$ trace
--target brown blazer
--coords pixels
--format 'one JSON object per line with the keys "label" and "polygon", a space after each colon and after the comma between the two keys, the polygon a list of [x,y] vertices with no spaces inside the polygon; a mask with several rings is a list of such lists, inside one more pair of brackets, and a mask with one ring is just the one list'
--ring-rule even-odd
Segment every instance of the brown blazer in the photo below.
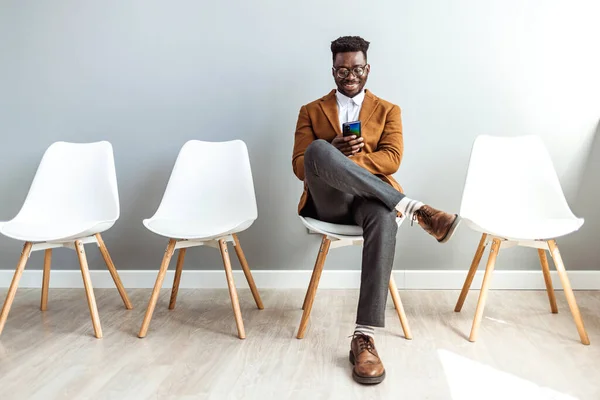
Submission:
{"label": "brown blazer", "polygon": [[[372,173],[402,193],[402,188],[391,175],[397,171],[400,165],[403,153],[403,142],[401,116],[401,112],[399,107],[375,96],[370,91],[366,90],[359,117],[361,123],[361,130],[364,141],[364,146],[361,151],[349,159]],[[292,160],[294,174],[303,182],[305,177],[304,166],[304,153],[309,144],[315,140],[322,139],[331,142],[336,136],[341,135],[335,89],[320,99],[301,107],[296,128]],[[298,208],[299,214],[307,203],[308,193],[306,182],[304,183],[304,190]]]}

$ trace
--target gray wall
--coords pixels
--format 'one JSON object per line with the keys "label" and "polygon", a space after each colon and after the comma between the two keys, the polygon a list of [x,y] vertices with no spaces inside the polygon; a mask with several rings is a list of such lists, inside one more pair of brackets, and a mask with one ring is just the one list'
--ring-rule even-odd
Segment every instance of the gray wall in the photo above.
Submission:
{"label": "gray wall", "polygon": [[[342,34],[360,34],[372,42],[369,60],[373,69],[367,86],[376,94],[402,106],[405,131],[405,157],[397,177],[409,195],[448,210],[458,210],[471,144],[478,134],[510,135],[539,134],[545,139],[574,212],[589,221],[581,231],[564,240],[563,253],[570,269],[598,269],[600,225],[597,208],[600,153],[597,126],[600,115],[599,7],[595,1],[521,1],[487,2],[467,0],[449,2],[417,0],[377,2],[355,1],[218,1],[104,1],[100,2],[3,0],[0,4],[0,171],[0,219],[11,219],[19,209],[44,150],[56,140],[86,142],[107,139],[114,145],[123,217],[104,237],[119,269],[157,269],[167,241],[145,230],[140,222],[157,208],[179,148],[189,139],[214,140],[244,139],[249,147],[259,207],[259,220],[240,236],[250,262],[254,269],[311,269],[319,239],[305,232],[295,214],[301,183],[292,175],[290,159],[298,107],[327,93],[333,86],[329,42]],[[462,228],[451,244],[440,246],[419,229],[405,224],[398,235],[396,269],[467,269],[478,240],[477,235]],[[515,249],[501,255],[498,269],[537,268],[536,253]],[[360,265],[360,248],[332,252],[327,269],[357,269]],[[220,268],[217,251],[199,248],[189,255],[188,268]],[[22,244],[0,237],[0,268],[13,269]],[[60,249],[54,259],[55,268],[77,268],[74,254]],[[103,267],[97,251],[89,247],[91,268]],[[42,255],[35,253],[28,268],[41,268]]]}

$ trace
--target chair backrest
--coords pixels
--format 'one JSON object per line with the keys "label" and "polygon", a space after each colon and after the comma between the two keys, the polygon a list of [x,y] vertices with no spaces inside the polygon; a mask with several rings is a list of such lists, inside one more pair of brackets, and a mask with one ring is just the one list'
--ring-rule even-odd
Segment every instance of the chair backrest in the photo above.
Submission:
{"label": "chair backrest", "polygon": [[239,222],[257,219],[257,208],[253,181],[248,151],[245,143],[240,140],[236,140],[224,142],[209,142],[194,140],[189,140],[180,150],[161,202],[153,218],[164,219],[201,221],[208,224],[212,221],[225,222]]}
{"label": "chair backrest", "polygon": [[474,221],[500,219],[510,216],[511,220],[523,217],[529,220],[551,218],[575,218],[566,201],[557,175],[550,157],[541,139],[537,136],[499,137],[481,135],[475,140],[472,150],[462,200],[460,213],[462,217]]}
{"label": "chair backrest", "polygon": [[117,183],[112,144],[106,141],[91,143],[77,143],[55,142],[45,152],[36,173],[25,201],[16,219],[33,221],[46,220],[59,222],[74,221],[92,221],[101,222],[116,221],[119,217],[120,212]]}

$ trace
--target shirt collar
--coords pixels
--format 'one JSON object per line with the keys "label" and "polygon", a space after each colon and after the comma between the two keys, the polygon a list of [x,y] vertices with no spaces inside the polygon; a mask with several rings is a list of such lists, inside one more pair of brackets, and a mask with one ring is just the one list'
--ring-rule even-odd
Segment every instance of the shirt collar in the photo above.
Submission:
{"label": "shirt collar", "polygon": [[352,98],[350,98],[336,90],[336,97],[337,101],[340,106],[347,106],[350,102],[354,102],[356,105],[361,106],[365,96],[365,91],[364,88],[361,92]]}

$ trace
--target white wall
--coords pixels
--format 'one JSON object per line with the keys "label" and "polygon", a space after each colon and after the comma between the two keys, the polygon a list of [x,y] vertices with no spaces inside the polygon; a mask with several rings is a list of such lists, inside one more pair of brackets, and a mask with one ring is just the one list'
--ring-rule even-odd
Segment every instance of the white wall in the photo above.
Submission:
{"label": "white wall", "polygon": [[[327,93],[333,86],[329,42],[341,35],[359,34],[372,42],[369,59],[373,69],[367,86],[376,94],[402,106],[405,131],[405,157],[397,177],[410,195],[450,211],[458,210],[471,144],[478,134],[510,135],[541,134],[550,151],[574,211],[592,223],[564,242],[563,254],[570,269],[598,269],[599,248],[593,238],[600,234],[595,202],[585,201],[598,196],[598,152],[591,149],[600,115],[600,6],[598,1],[519,0],[499,1],[305,1],[301,2],[267,1],[128,1],[5,1],[0,2],[0,168],[5,172],[0,178],[0,219],[11,219],[20,207],[44,149],[55,140],[88,141],[107,139],[114,144],[122,206],[122,219],[104,236],[119,269],[156,269],[167,242],[144,230],[140,220],[154,213],[180,145],[189,139],[220,140],[240,138],[248,142],[259,204],[259,220],[241,238],[252,266],[257,269],[309,269],[314,261],[318,238],[307,235],[294,214],[301,186],[291,172],[291,152],[298,107]],[[467,269],[479,238],[463,228],[449,245],[438,245],[418,228],[402,227],[398,236],[397,269]],[[511,249],[499,258],[499,269],[537,268],[536,253]],[[347,249],[331,253],[327,269],[359,269],[360,249]],[[188,268],[215,268],[221,264],[218,255],[210,249],[199,249],[189,254]],[[21,244],[0,238],[0,268],[14,268]],[[76,268],[75,255],[57,250],[55,268]],[[91,266],[101,267],[101,259],[91,250]],[[41,268],[41,255],[34,255],[30,268]]]}

